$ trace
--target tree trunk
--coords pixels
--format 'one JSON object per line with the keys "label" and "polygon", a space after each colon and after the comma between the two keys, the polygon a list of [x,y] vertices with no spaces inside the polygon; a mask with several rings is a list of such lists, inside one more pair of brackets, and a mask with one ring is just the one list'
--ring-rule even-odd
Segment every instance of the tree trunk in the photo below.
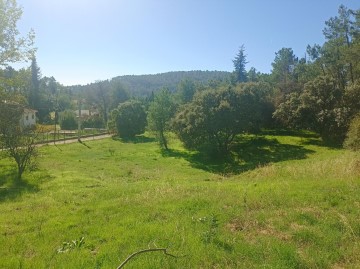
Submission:
{"label": "tree trunk", "polygon": [[168,147],[166,138],[163,131],[160,131],[160,140],[161,146],[162,144],[167,151],[168,149]]}

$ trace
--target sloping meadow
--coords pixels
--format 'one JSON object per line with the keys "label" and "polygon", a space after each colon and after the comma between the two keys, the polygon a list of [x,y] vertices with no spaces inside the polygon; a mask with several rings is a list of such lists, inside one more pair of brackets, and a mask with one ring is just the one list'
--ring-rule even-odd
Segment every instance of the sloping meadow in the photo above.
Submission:
{"label": "sloping meadow", "polygon": [[323,146],[316,137],[268,134],[260,136],[249,136],[240,138],[232,149],[232,157],[225,161],[221,159],[211,160],[208,155],[185,150],[174,137],[169,143],[170,151],[163,152],[151,137],[139,137],[133,141],[124,141],[113,139],[86,142],[88,148],[79,143],[75,144],[41,147],[38,162],[38,168],[24,174],[24,182],[19,185],[11,184],[15,168],[9,159],[0,159],[0,268],[115,268],[131,254],[144,249],[166,248],[174,257],[161,252],[142,253],[131,259],[123,268],[353,268],[360,267],[360,156],[356,153]]}

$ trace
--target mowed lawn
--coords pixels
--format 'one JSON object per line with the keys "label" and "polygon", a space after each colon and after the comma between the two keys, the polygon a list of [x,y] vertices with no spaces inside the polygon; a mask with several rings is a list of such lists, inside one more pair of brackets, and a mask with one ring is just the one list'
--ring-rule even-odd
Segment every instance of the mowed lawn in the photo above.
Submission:
{"label": "mowed lawn", "polygon": [[38,169],[24,174],[24,183],[14,184],[12,180],[16,172],[14,163],[8,159],[0,159],[0,268],[115,268],[131,254],[142,249],[155,248],[165,248],[177,258],[158,252],[144,253],[131,259],[123,268],[360,268],[360,154],[349,151],[322,146],[318,139],[310,134],[299,136],[273,134],[269,132],[260,136],[246,136],[238,140],[231,161],[211,160],[208,156],[185,150],[174,137],[170,142],[171,151],[163,152],[151,137],[142,136],[130,142],[113,139],[86,142],[87,147],[78,143],[65,145],[41,147],[38,162]]}

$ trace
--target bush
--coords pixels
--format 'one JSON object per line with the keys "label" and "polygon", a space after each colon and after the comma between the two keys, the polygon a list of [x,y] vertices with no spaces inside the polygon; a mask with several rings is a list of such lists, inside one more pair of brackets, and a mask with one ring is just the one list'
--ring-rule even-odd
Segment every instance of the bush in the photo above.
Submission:
{"label": "bush", "polygon": [[111,121],[114,121],[118,135],[122,138],[132,138],[136,135],[144,133],[146,125],[146,114],[144,109],[141,103],[137,101],[131,100],[133,101],[127,101],[119,105],[118,108],[112,111],[111,116],[112,117]]}
{"label": "bush", "polygon": [[246,132],[255,132],[259,130],[261,126],[263,97],[259,90],[251,87],[237,87],[236,89],[225,86],[217,89],[211,89],[200,92],[196,94],[191,102],[182,107],[173,119],[173,129],[183,143],[188,148],[201,149],[203,146],[217,148],[218,152],[225,153],[229,152],[229,147],[236,135]]}
{"label": "bush", "polygon": [[347,137],[344,143],[344,146],[349,149],[356,151],[360,150],[360,113],[351,121],[350,126],[347,135]]}
{"label": "bush", "polygon": [[60,125],[61,129],[66,130],[74,130],[78,128],[78,124],[76,118],[76,116],[74,112],[70,110],[66,110],[60,114]]}
{"label": "bush", "polygon": [[102,119],[99,115],[95,115],[85,119],[82,123],[82,128],[104,128],[104,123]]}

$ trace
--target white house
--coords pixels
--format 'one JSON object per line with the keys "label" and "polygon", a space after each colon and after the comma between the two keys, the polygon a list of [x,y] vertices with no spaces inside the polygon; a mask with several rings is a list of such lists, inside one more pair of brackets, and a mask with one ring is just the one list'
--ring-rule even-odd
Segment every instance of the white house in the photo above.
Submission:
{"label": "white house", "polygon": [[32,109],[26,108],[24,108],[24,111],[22,116],[20,120],[20,125],[23,127],[30,127],[36,125],[36,113],[37,111]]}
{"label": "white house", "polygon": [[[82,110],[80,111],[82,119],[83,118],[88,118],[92,116],[98,116],[99,114],[98,110],[94,109],[96,110]],[[79,118],[79,110],[74,110],[74,112],[77,118],[78,116]]]}

